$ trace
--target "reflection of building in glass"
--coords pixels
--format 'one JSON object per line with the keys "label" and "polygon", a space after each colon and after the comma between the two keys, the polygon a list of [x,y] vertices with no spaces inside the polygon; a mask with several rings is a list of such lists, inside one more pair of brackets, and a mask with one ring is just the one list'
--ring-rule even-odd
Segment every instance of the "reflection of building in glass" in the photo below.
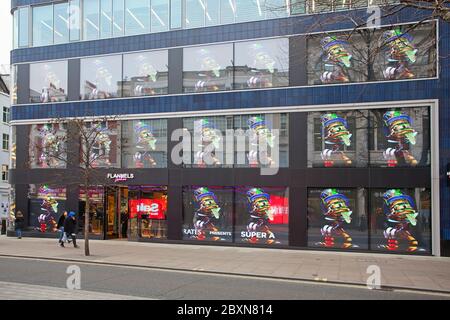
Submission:
{"label": "reflection of building in glass", "polygon": [[168,79],[168,72],[158,72],[155,76],[155,81],[148,76],[137,76],[129,78],[125,78],[119,85],[122,89],[122,95],[125,97],[137,96],[160,95],[167,93],[168,85],[167,87]]}

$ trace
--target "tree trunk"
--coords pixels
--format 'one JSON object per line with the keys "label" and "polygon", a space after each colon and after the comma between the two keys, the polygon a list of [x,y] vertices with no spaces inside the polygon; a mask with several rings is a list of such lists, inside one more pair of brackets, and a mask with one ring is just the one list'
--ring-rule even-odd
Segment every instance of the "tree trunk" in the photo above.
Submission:
{"label": "tree trunk", "polygon": [[88,179],[89,178],[85,177],[85,182],[84,186],[85,192],[85,217],[84,228],[85,256],[90,256],[89,243],[89,229],[90,215],[90,211],[89,190]]}

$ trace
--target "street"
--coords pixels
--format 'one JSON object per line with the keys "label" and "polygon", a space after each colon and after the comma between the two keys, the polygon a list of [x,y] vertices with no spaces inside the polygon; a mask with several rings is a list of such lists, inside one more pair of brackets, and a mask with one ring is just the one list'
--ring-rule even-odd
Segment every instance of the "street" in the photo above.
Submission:
{"label": "street", "polygon": [[277,300],[300,299],[328,300],[333,299],[367,299],[384,300],[407,299],[450,299],[450,295],[402,290],[369,290],[362,286],[339,285],[291,280],[281,280],[258,278],[249,278],[238,276],[206,274],[202,275],[197,272],[173,271],[134,267],[126,267],[85,263],[75,263],[81,269],[81,288],[83,295],[79,298],[76,292],[66,289],[66,281],[69,276],[66,272],[68,267],[75,264],[66,262],[45,260],[0,257],[0,300],[7,299],[71,299],[75,298],[88,299],[135,299],[139,298],[160,299],[193,299],[258,300],[273,299]]}

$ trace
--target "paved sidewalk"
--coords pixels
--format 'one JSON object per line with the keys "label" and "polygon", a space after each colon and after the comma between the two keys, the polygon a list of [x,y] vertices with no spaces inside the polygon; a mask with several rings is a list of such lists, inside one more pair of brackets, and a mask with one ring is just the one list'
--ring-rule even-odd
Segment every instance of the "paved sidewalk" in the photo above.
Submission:
{"label": "paved sidewalk", "polygon": [[71,290],[63,288],[58,288],[46,286],[35,285],[5,282],[0,282],[0,300],[14,300],[18,298],[21,300],[146,300],[148,299],[132,296],[128,296],[98,292],[79,290]]}
{"label": "paved sidewalk", "polygon": [[84,257],[83,242],[79,240],[80,250],[69,246],[61,249],[53,239],[25,238],[20,240],[1,236],[0,241],[0,255],[4,255],[92,262],[194,271],[306,280],[356,284],[366,285],[367,276],[367,266],[374,265],[380,266],[382,277],[382,286],[391,287],[450,292],[450,258],[359,253],[351,252],[333,252],[231,247],[190,245],[143,243],[120,241],[91,241],[91,257]]}

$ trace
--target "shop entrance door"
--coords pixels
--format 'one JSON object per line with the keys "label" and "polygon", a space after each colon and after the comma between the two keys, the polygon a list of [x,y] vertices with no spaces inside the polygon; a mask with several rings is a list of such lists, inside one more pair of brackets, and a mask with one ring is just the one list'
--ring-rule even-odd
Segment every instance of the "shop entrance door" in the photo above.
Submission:
{"label": "shop entrance door", "polygon": [[123,187],[116,186],[114,187],[107,187],[105,199],[106,199],[106,214],[107,218],[105,222],[105,239],[127,239],[128,233],[128,187]]}

